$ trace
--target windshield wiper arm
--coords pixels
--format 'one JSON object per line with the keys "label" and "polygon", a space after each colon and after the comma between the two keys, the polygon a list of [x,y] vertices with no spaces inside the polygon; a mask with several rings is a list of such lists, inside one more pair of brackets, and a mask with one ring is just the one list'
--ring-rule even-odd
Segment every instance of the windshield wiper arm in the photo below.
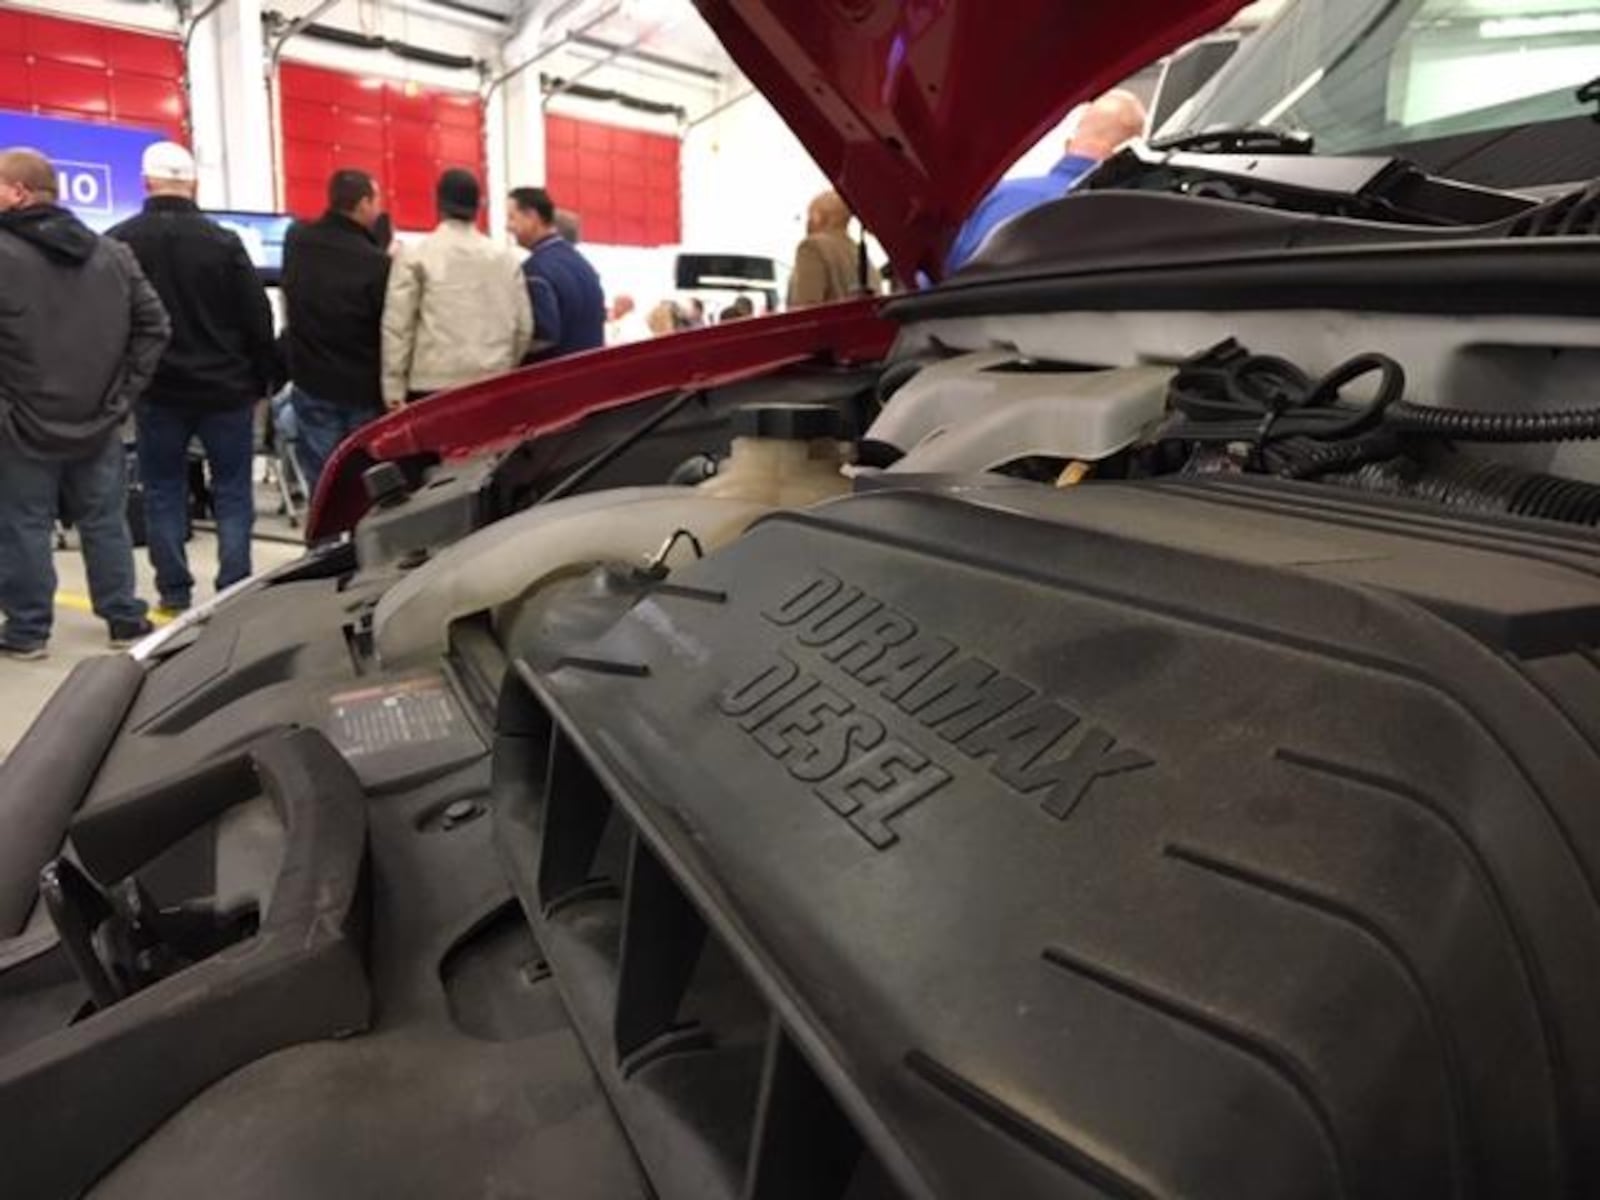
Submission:
{"label": "windshield wiper arm", "polygon": [[1161,153],[1179,152],[1217,154],[1273,154],[1310,155],[1314,149],[1314,140],[1310,134],[1266,126],[1220,126],[1201,130],[1191,130],[1148,142],[1150,149]]}
{"label": "windshield wiper arm", "polygon": [[1406,160],[1391,156],[1314,156],[1303,151],[1208,153],[1143,146],[1136,143],[1110,157],[1076,187],[1078,191],[1119,190],[1160,191],[1319,215],[1428,226],[1466,226],[1486,224],[1517,216],[1536,202],[1514,193],[1475,187],[1428,175]]}

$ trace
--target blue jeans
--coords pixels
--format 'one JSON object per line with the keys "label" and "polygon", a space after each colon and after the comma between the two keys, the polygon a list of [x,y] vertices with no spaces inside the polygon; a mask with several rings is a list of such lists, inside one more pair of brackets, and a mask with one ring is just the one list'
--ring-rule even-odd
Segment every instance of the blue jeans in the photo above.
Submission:
{"label": "blue jeans", "polygon": [[13,646],[28,648],[46,643],[52,628],[56,576],[53,563],[54,527],[59,514],[71,518],[79,532],[94,612],[107,622],[134,623],[146,616],[146,604],[137,598],[133,549],[126,523],[126,465],[121,439],[112,435],[101,449],[80,460],[39,462],[21,455],[15,448],[0,442],[0,606],[7,617],[2,640]]}
{"label": "blue jeans", "polygon": [[307,487],[313,491],[328,459],[339,444],[352,433],[383,414],[381,407],[359,407],[340,404],[315,396],[296,386],[291,389],[290,400],[298,425],[299,458]]}
{"label": "blue jeans", "polygon": [[185,544],[188,531],[188,446],[197,436],[205,452],[218,531],[219,569],[215,584],[218,591],[251,575],[251,531],[254,515],[252,468],[254,444],[253,406],[206,412],[195,412],[143,402],[137,416],[139,466],[145,491],[147,544],[161,602],[168,607],[187,607],[191,601],[194,580],[187,566]]}

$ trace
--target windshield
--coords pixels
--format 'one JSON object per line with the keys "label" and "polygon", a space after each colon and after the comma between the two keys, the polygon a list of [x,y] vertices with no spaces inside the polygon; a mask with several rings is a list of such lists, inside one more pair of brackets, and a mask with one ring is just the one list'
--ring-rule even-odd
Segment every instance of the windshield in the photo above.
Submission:
{"label": "windshield", "polygon": [[1580,86],[1600,76],[1600,7],[1592,0],[1298,0],[1258,34],[1199,94],[1179,109],[1160,131],[1163,136],[1224,126],[1269,125],[1311,133],[1318,153],[1345,154],[1574,117],[1586,111],[1575,95]]}

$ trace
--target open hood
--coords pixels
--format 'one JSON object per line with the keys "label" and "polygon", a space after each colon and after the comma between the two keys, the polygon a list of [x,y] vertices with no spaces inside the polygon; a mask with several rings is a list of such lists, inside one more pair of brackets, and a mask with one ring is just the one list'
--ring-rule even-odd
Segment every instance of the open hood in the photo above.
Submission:
{"label": "open hood", "polygon": [[1224,22],[1245,0],[952,0],[696,0],[697,6],[744,73],[765,94],[886,250],[901,279],[923,270],[934,278],[965,216],[1011,162],[1052,128],[1077,103],[1100,93],[1159,56]]}

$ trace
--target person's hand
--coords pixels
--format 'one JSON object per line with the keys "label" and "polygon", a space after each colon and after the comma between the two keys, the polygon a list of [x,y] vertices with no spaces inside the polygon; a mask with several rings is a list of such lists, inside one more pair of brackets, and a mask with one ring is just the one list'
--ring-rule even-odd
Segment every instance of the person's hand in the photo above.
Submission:
{"label": "person's hand", "polygon": [[392,412],[397,411],[404,407],[405,403],[403,399],[392,399],[386,397],[384,401],[385,408],[387,412]]}

